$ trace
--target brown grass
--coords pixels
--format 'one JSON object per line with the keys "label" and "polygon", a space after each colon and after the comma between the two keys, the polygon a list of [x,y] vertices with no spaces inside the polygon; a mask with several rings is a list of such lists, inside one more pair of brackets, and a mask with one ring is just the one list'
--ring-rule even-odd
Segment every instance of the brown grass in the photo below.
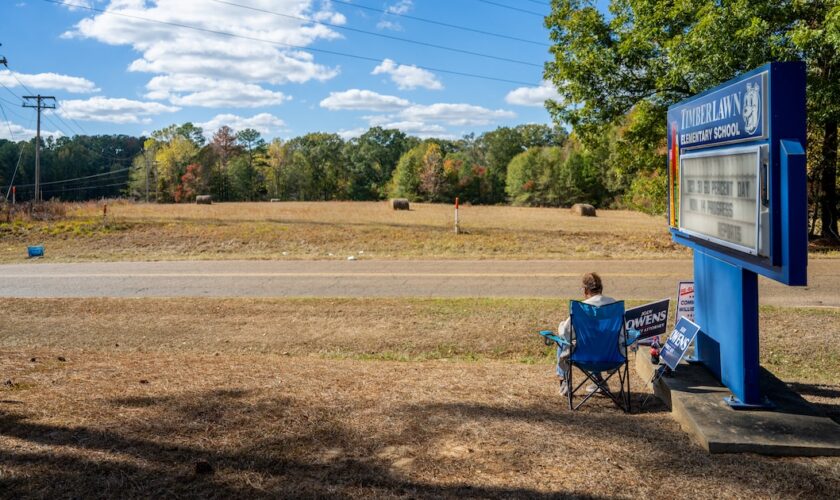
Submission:
{"label": "brown grass", "polygon": [[[656,402],[628,417],[600,398],[577,413],[568,412],[556,394],[549,352],[537,339],[534,330],[555,324],[564,315],[565,301],[518,299],[1,299],[6,318],[0,327],[0,369],[10,384],[0,387],[0,496],[151,497],[155,496],[522,497],[697,497],[783,497],[837,498],[840,493],[840,459],[778,459],[756,456],[708,456],[692,443]],[[835,397],[828,408],[839,407],[838,311],[763,308],[763,360],[779,377]],[[210,462],[215,474],[195,475],[196,461]],[[645,392],[637,378],[633,380],[634,399]],[[801,330],[792,342],[791,326]]]}
{"label": "brown grass", "polygon": [[689,257],[687,250],[672,243],[663,219],[633,212],[601,210],[597,218],[580,218],[563,209],[506,207],[502,206],[462,207],[460,212],[461,234],[455,236],[453,206],[413,203],[411,211],[395,211],[385,202],[221,203],[210,205],[156,205],[111,202],[107,219],[103,219],[101,205],[93,203],[72,205],[68,209],[68,219],[60,222],[19,221],[15,224],[0,223],[0,263],[23,260],[25,245],[39,243],[47,245],[47,259],[62,261],[99,260],[242,259],[304,259],[343,258],[363,252],[366,257],[393,259],[428,258],[515,259],[562,258]]}

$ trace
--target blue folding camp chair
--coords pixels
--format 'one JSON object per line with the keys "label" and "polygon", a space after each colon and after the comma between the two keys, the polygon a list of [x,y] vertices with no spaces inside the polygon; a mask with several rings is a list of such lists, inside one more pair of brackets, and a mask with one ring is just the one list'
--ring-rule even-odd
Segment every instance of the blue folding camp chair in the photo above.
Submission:
{"label": "blue folding camp chair", "polygon": [[[627,346],[631,338],[622,340],[624,329],[624,302],[620,301],[598,307],[578,301],[570,301],[570,313],[572,329],[572,343],[550,331],[540,331],[548,346],[553,342],[562,347],[569,346],[571,351],[569,358],[570,368],[565,378],[569,388],[568,396],[570,410],[576,410],[599,391],[610,398],[620,408],[625,412],[630,412],[629,364],[625,350],[619,346],[623,340]],[[598,390],[589,393],[576,406],[573,401],[574,394],[588,382],[594,383]],[[586,376],[576,387],[573,383],[572,371],[576,367]],[[621,389],[616,393],[610,390],[608,382],[617,373]],[[634,331],[629,336],[634,340],[638,333]],[[606,377],[600,376],[605,372]]]}

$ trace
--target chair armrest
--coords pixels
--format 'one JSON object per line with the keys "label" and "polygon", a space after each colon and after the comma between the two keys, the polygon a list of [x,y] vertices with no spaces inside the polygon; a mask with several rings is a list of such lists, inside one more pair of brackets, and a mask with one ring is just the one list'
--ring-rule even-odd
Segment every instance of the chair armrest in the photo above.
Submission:
{"label": "chair armrest", "polygon": [[632,329],[627,329],[626,332],[625,342],[625,346],[629,346],[638,341],[641,334],[640,330]]}
{"label": "chair armrest", "polygon": [[553,331],[544,330],[539,332],[540,335],[544,337],[544,339],[550,340],[562,346],[569,346],[571,345],[565,338],[557,336]]}

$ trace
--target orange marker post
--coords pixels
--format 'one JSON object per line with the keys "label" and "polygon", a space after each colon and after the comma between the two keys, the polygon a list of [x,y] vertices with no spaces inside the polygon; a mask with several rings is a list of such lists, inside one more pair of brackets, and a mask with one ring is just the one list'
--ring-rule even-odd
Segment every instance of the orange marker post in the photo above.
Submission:
{"label": "orange marker post", "polygon": [[458,234],[460,233],[459,222],[459,199],[457,196],[455,199],[455,233]]}

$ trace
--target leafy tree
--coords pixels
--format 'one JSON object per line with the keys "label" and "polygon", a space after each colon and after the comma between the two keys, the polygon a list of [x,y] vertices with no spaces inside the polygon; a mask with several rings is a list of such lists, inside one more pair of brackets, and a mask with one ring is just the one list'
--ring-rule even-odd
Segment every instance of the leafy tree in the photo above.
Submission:
{"label": "leafy tree", "polygon": [[443,156],[440,146],[434,143],[430,143],[423,155],[420,167],[420,190],[427,201],[442,201],[442,197],[444,188],[444,179]]}
{"label": "leafy tree", "polygon": [[254,182],[255,174],[252,163],[247,154],[242,154],[233,158],[229,163],[229,167],[230,191],[232,199],[239,200],[251,200],[254,192]]}
{"label": "leafy tree", "polygon": [[175,201],[175,193],[181,177],[186,172],[186,167],[192,160],[197,152],[197,148],[193,142],[179,134],[174,134],[166,143],[158,143],[153,146],[156,151],[155,157],[157,173],[156,177],[157,183],[157,201],[170,202]]}
{"label": "leafy tree", "polygon": [[243,156],[247,161],[247,168],[238,167],[236,173],[237,191],[241,199],[250,200],[254,200],[257,189],[256,169],[254,163],[255,155],[265,146],[265,141],[261,138],[261,134],[254,129],[247,128],[236,133],[236,139],[245,151]]}
{"label": "leafy tree", "polygon": [[[664,170],[665,115],[667,106],[771,60],[805,60],[808,70],[808,106],[810,135],[822,138],[819,165],[810,165],[820,179],[820,202],[823,236],[835,238],[838,210],[836,170],[838,121],[840,117],[840,78],[840,4],[836,2],[793,0],[780,2],[768,0],[687,0],[679,2],[660,2],[652,0],[611,0],[609,20],[587,0],[553,0],[551,14],[545,19],[552,41],[553,60],[546,64],[545,75],[558,89],[562,100],[546,104],[556,122],[570,124],[588,147],[607,127],[626,126],[626,145],[636,143],[647,151],[642,155],[646,165],[632,165],[618,176],[628,180],[633,178],[634,170],[650,172]],[[624,121],[631,109],[635,115]]]}
{"label": "leafy tree", "polygon": [[286,191],[289,182],[288,173],[291,163],[291,151],[281,139],[274,139],[268,146],[265,167],[264,165],[262,176],[265,180],[265,188],[270,198],[287,198]]}
{"label": "leafy tree", "polygon": [[421,172],[423,163],[423,159],[428,149],[433,143],[425,142],[415,146],[401,156],[393,175],[391,190],[391,196],[405,198],[415,201],[421,199],[420,191],[421,181]]}
{"label": "leafy tree", "polygon": [[384,198],[387,194],[387,185],[400,158],[410,148],[411,142],[404,133],[396,129],[384,129],[380,127],[373,127],[359,137],[346,142],[344,154],[347,160],[351,178],[349,190],[349,198],[356,200],[372,200]]}
{"label": "leafy tree", "polygon": [[484,164],[488,170],[487,174],[489,181],[490,189],[486,199],[490,203],[499,203],[505,201],[505,187],[508,165],[513,158],[525,150],[521,140],[521,136],[515,129],[508,127],[500,127],[495,130],[481,135],[478,141],[483,154],[478,160]]}
{"label": "leafy tree", "polygon": [[232,129],[226,125],[222,125],[214,134],[210,144],[217,156],[218,160],[211,179],[212,190],[215,195],[217,200],[225,201],[231,198],[229,191],[228,164],[231,158],[241,152],[241,148],[237,143],[236,135]]}
{"label": "leafy tree", "polygon": [[301,194],[306,199],[346,199],[349,188],[349,182],[343,153],[344,149],[344,142],[338,134],[320,133],[312,133],[289,140],[287,145],[293,153],[292,168],[298,169],[304,183]]}
{"label": "leafy tree", "polygon": [[174,199],[176,203],[189,202],[195,200],[197,194],[202,191],[202,181],[200,173],[201,168],[199,164],[194,163],[187,166],[186,171],[181,177],[180,182],[175,190]]}
{"label": "leafy tree", "polygon": [[534,147],[515,156],[511,161],[507,169],[507,193],[514,205],[523,205],[542,206],[552,204],[552,185],[559,167],[554,161],[553,155],[548,154],[545,148]]}

